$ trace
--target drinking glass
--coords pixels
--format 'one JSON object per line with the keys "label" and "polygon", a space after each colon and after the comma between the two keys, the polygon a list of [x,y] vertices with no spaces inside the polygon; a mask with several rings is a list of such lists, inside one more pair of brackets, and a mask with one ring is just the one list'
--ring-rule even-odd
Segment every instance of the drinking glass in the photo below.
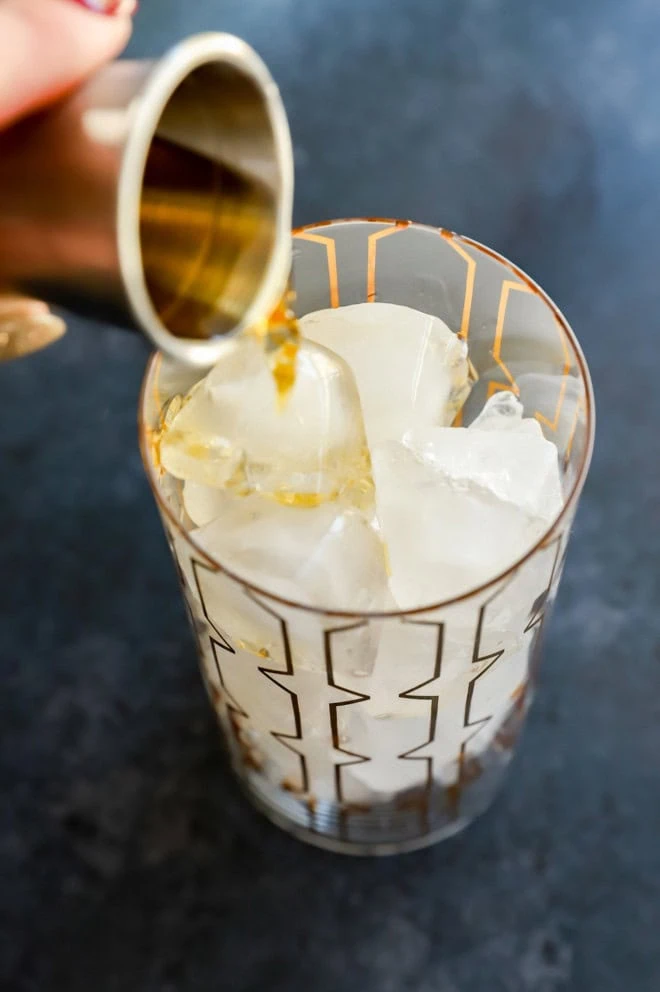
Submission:
{"label": "drinking glass", "polygon": [[501,574],[463,595],[411,609],[368,613],[317,609],[284,599],[243,579],[200,548],[182,523],[181,484],[160,470],[155,439],[165,403],[189,389],[201,374],[157,355],[148,364],[140,405],[140,440],[144,463],[174,558],[199,653],[202,674],[237,776],[253,803],[273,821],[305,841],[340,852],[359,854],[393,854],[427,845],[460,831],[489,805],[513,754],[534,689],[542,637],[560,580],[571,525],[589,465],[594,435],[594,403],[588,370],[575,336],[556,306],[526,274],[492,250],[446,230],[397,220],[336,220],[294,232],[293,275],[298,316],[323,308],[374,301],[402,304],[437,316],[465,340],[479,379],[457,421],[469,423],[490,396],[502,389],[513,390],[558,450],[565,495],[563,510],[541,538]]}

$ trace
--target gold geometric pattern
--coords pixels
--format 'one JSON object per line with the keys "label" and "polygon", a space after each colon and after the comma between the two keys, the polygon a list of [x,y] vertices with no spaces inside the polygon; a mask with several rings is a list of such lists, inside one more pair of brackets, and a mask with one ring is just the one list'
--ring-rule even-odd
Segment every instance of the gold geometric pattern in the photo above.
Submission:
{"label": "gold geometric pattern", "polygon": [[218,700],[213,699],[216,706],[220,703],[226,711],[229,730],[232,739],[234,752],[238,756],[245,758],[247,754],[242,736],[241,720],[249,720],[249,715],[233,698],[226,686],[219,651],[228,651],[235,653],[226,641],[220,642],[209,634],[209,641],[214,661],[221,692]]}
{"label": "gold geometric pattern", "polygon": [[543,591],[535,601],[527,623],[523,631],[528,632],[536,627],[542,627],[546,614],[546,607],[558,576],[560,570],[559,566],[562,549],[562,539],[563,535],[560,534],[543,547],[547,549],[554,546],[556,551],[547,587]]}
{"label": "gold geometric pattern", "polygon": [[340,306],[339,288],[337,268],[336,247],[335,239],[333,238],[307,232],[303,232],[295,234],[296,239],[304,240],[322,245],[326,248],[330,305],[333,309]]}
{"label": "gold geometric pattern", "polygon": [[[565,336],[557,320],[554,323],[558,331],[564,358],[560,388],[553,418],[551,420],[538,410],[535,413],[536,419],[554,432],[556,432],[560,419],[567,388],[568,378],[571,368],[570,354]],[[576,404],[576,416],[579,409],[579,400]]]}
{"label": "gold geometric pattern", "polygon": [[217,618],[213,618],[208,611],[205,603],[199,576],[199,570],[203,570],[209,573],[213,574],[215,570],[210,566],[192,557],[190,561],[191,568],[196,588],[197,597],[202,607],[204,617],[213,630],[216,636],[222,644],[226,646],[228,650],[233,652],[233,648],[230,647],[225,636],[220,629],[216,626]]}
{"label": "gold geometric pattern", "polygon": [[342,839],[346,839],[348,834],[348,819],[352,814],[363,812],[363,808],[355,806],[345,800],[342,778],[343,769],[350,766],[362,764],[371,760],[370,756],[360,754],[342,746],[339,729],[338,714],[339,708],[370,700],[369,696],[339,685],[336,680],[332,651],[332,636],[364,627],[365,623],[358,623],[323,631],[324,659],[327,683],[329,687],[350,697],[329,702],[329,718],[333,749],[338,754],[345,756],[348,760],[334,762],[334,780],[336,800],[339,808],[339,832]]}
{"label": "gold geometric pattern", "polygon": [[544,550],[555,547],[555,552],[552,567],[547,586],[534,603],[527,623],[524,629],[525,633],[535,630],[534,638],[530,646],[530,659],[528,667],[528,684],[532,685],[536,682],[541,658],[540,648],[542,641],[543,633],[553,592],[557,588],[561,574],[567,550],[564,533],[559,533],[555,538],[544,546]]}
{"label": "gold geometric pattern", "polygon": [[299,698],[296,693],[280,682],[276,676],[282,679],[290,678],[295,674],[287,622],[273,609],[267,606],[259,599],[246,590],[246,597],[278,621],[280,626],[285,662],[284,670],[259,666],[258,671],[290,697],[294,720],[295,732],[290,734],[270,729],[271,735],[299,758],[303,793],[307,793],[309,789],[309,782],[306,759],[293,745],[293,741],[299,741],[303,740]]}
{"label": "gold geometric pattern", "polygon": [[584,395],[580,394],[577,400],[574,414],[565,450],[563,462],[565,471],[567,469],[570,461],[573,444],[580,416],[584,411],[585,402]]}
{"label": "gold geometric pattern", "polygon": [[422,761],[426,763],[426,776],[419,808],[421,817],[428,830],[428,817],[433,785],[433,770],[434,758],[432,754],[421,755],[417,753],[435,742],[439,701],[438,693],[432,694],[419,694],[421,690],[437,683],[441,676],[443,649],[444,623],[432,621],[405,621],[411,624],[436,627],[437,631],[436,650],[432,674],[430,678],[400,693],[399,697],[403,699],[429,701],[430,705],[428,737],[424,742],[398,755],[399,760]]}
{"label": "gold geometric pattern", "polygon": [[373,233],[368,236],[367,273],[366,302],[373,303],[376,298],[376,258],[377,242],[403,230],[410,225],[404,222],[398,222],[393,225],[382,230]]}
{"label": "gold geometric pattern", "polygon": [[[247,589],[242,590],[246,599],[275,620],[280,632],[284,663],[267,661],[257,666],[258,672],[289,699],[293,718],[293,731],[276,725],[267,727],[254,722],[249,700],[234,695],[227,684],[224,668],[225,660],[238,655],[232,642],[224,631],[224,622],[207,600],[200,575],[215,572],[212,566],[189,557],[189,574],[195,579],[191,586],[182,575],[182,584],[194,614],[200,611],[209,627],[208,644],[221,693],[214,705],[226,715],[226,732],[235,758],[244,769],[244,774],[259,777],[266,773],[249,740],[250,728],[266,732],[296,756],[300,768],[299,787],[281,785],[289,789],[287,803],[298,801],[306,830],[334,834],[341,841],[351,843],[362,822],[378,815],[366,805],[346,800],[343,776],[348,767],[369,763],[373,756],[342,743],[338,716],[340,708],[367,703],[371,696],[346,685],[337,676],[333,649],[334,637],[365,626],[364,621],[326,629],[322,632],[322,673],[328,694],[327,715],[332,754],[327,757],[334,768],[335,822],[319,819],[314,776],[308,764],[302,710],[307,703],[291,686],[296,684],[296,664],[291,640],[290,623],[275,607]],[[504,649],[482,652],[483,635],[488,622],[488,610],[509,585],[504,585],[479,606],[470,663],[475,672],[466,682],[461,721],[465,731],[457,756],[455,785],[445,788],[446,803],[438,805],[433,798],[438,789],[434,774],[433,745],[438,731],[446,625],[440,620],[404,619],[406,626],[436,628],[434,655],[427,678],[398,693],[399,699],[429,702],[427,730],[418,744],[398,753],[395,760],[422,762],[425,770],[421,785],[407,801],[403,796],[389,816],[405,818],[414,811],[420,837],[437,828],[443,817],[455,820],[462,812],[462,795],[471,782],[481,774],[478,762],[469,757],[468,749],[472,740],[492,718],[491,714],[474,718],[473,701],[478,682],[498,663],[507,663]],[[534,632],[529,651],[536,645],[543,623],[545,608],[558,578],[562,540],[558,535],[546,547],[556,546],[551,573],[545,590],[530,607],[528,618],[522,634]]]}
{"label": "gold geometric pattern", "polygon": [[453,233],[442,229],[438,231],[447,243],[466,263],[467,268],[464,299],[460,327],[458,333],[458,337],[468,342],[470,325],[470,321],[476,270],[476,259],[469,254],[457,241]]}
{"label": "gold geometric pattern", "polygon": [[[476,270],[476,261],[457,241],[453,233],[444,229],[439,229],[440,234],[446,242],[466,263],[466,274],[465,291],[462,309],[461,320],[458,337],[467,342],[469,337],[470,322]],[[461,408],[454,419],[453,426],[458,427],[463,425],[464,410]]]}
{"label": "gold geometric pattern", "polygon": [[324,655],[327,683],[330,687],[350,696],[350,698],[329,703],[329,713],[333,747],[339,753],[346,756],[351,760],[335,764],[335,781],[336,795],[338,803],[344,803],[344,798],[341,777],[342,768],[356,764],[360,764],[370,761],[370,757],[353,752],[341,746],[337,712],[338,708],[369,700],[369,696],[341,686],[336,682],[332,654],[332,638],[335,634],[361,628],[365,625],[361,623],[324,631]]}
{"label": "gold geometric pattern", "polygon": [[487,395],[489,399],[497,391],[503,389],[511,389],[518,397],[520,391],[514,378],[501,356],[505,316],[510,292],[514,291],[530,293],[529,287],[523,283],[511,280],[504,280],[502,284],[496,322],[492,354],[496,362],[503,372],[507,380],[507,386],[490,381]]}

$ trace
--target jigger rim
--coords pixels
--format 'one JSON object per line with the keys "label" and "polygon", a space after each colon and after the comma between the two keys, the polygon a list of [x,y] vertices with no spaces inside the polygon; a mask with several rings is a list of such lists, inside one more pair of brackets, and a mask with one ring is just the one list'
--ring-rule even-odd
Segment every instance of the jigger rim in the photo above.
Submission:
{"label": "jigger rim", "polygon": [[293,154],[288,121],[279,90],[264,61],[246,42],[228,33],[209,32],[189,37],[176,45],[157,61],[132,109],[132,116],[119,171],[116,220],[119,267],[130,307],[137,322],[147,333],[156,347],[175,359],[197,367],[208,367],[217,360],[224,346],[224,334],[203,341],[177,337],[168,330],[158,315],[148,290],[142,261],[140,231],[140,205],[143,177],[149,149],[159,122],[168,102],[181,83],[200,67],[217,61],[233,67],[255,82],[261,91],[272,127],[273,144],[281,185],[275,206],[275,239],[263,281],[254,299],[230,334],[236,333],[272,312],[285,290],[291,267],[290,233],[293,204]]}
{"label": "jigger rim", "polygon": [[[158,507],[163,517],[189,545],[196,557],[212,571],[221,572],[244,589],[273,603],[314,615],[360,623],[370,620],[405,619],[457,606],[491,590],[498,593],[530,559],[570,530],[571,515],[581,494],[588,472],[593,452],[595,433],[595,403],[592,383],[588,365],[577,337],[563,314],[546,292],[526,273],[503,255],[471,238],[445,229],[414,221],[375,217],[352,217],[321,221],[296,228],[292,232],[293,238],[321,229],[346,224],[363,224],[386,225],[431,232],[471,247],[505,266],[533,292],[549,308],[570,345],[584,388],[584,412],[586,420],[585,444],[573,481],[559,512],[529,549],[492,578],[457,595],[406,609],[378,610],[358,610],[327,608],[288,599],[243,577],[204,550],[185,527],[160,491],[157,472],[152,455],[149,428],[145,421],[147,390],[158,386],[154,378],[159,370],[163,355],[155,354],[150,359],[144,373],[138,408],[138,425],[140,452],[147,477]],[[553,576],[562,562],[559,554],[553,567]],[[564,521],[569,521],[563,530],[561,526]]]}

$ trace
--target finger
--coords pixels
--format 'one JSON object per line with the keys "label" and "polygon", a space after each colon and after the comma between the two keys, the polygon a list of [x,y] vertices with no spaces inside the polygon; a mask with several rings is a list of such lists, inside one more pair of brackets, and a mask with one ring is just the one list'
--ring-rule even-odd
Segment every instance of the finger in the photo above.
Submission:
{"label": "finger", "polygon": [[0,362],[8,361],[31,354],[53,343],[64,335],[67,327],[62,319],[50,313],[46,308],[46,313],[16,313],[12,316],[0,316]]}
{"label": "finger", "polygon": [[0,10],[0,128],[60,97],[106,62],[119,54],[130,37],[131,21],[123,6],[114,17],[104,17],[70,0],[1,0]]}
{"label": "finger", "polygon": [[49,313],[48,305],[42,301],[25,297],[24,296],[0,296],[0,321],[23,317],[27,317],[40,316]]}
{"label": "finger", "polygon": [[137,0],[72,0],[72,2],[77,3],[97,13],[113,16],[120,14],[130,16],[134,13],[137,8]]}

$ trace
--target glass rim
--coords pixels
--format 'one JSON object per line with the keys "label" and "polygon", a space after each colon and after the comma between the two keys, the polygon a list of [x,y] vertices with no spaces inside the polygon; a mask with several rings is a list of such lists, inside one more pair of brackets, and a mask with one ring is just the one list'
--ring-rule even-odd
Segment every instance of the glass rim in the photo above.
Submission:
{"label": "glass rim", "polygon": [[221,572],[246,590],[286,607],[322,616],[349,620],[398,619],[450,608],[466,602],[513,577],[520,568],[551,542],[561,522],[578,500],[585,482],[593,451],[595,431],[595,404],[591,379],[587,363],[577,338],[566,318],[550,297],[535,281],[516,265],[494,250],[473,239],[443,228],[408,220],[374,217],[348,217],[317,222],[293,228],[292,237],[320,228],[345,224],[388,224],[404,228],[409,227],[436,233],[447,239],[457,239],[501,263],[526,284],[552,312],[572,348],[585,390],[585,412],[587,424],[586,443],[573,484],[559,513],[535,543],[509,566],[490,579],[459,595],[411,608],[390,610],[356,610],[331,609],[288,599],[243,577],[216,559],[195,542],[160,492],[149,449],[144,411],[147,386],[160,367],[163,355],[158,351],[151,354],[146,365],[138,401],[138,433],[141,458],[153,494],[160,511],[201,558],[217,572]]}

